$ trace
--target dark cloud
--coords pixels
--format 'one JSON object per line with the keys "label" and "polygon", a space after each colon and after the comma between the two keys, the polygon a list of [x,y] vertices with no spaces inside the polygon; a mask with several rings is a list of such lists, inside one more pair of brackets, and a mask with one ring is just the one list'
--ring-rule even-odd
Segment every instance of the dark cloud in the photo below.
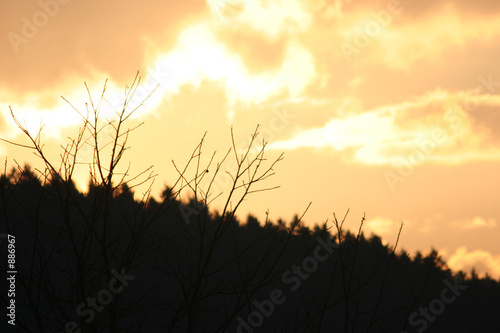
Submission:
{"label": "dark cloud", "polygon": [[493,140],[495,140],[497,144],[500,142],[500,106],[494,106],[480,105],[468,114],[473,119],[473,123],[477,129],[488,132]]}
{"label": "dark cloud", "polygon": [[468,14],[489,15],[497,14],[500,10],[500,2],[495,0],[472,1],[468,0],[452,0],[444,1],[422,0],[417,1],[407,0],[401,0],[402,5],[408,6],[407,15],[413,15],[418,16],[424,14],[431,13],[440,7],[449,6],[455,8],[460,11]]}
{"label": "dark cloud", "polygon": [[286,42],[283,38],[273,41],[266,38],[262,33],[254,31],[249,28],[243,28],[241,29],[226,29],[218,31],[218,36],[226,45],[228,49],[242,57],[245,65],[251,74],[274,69],[279,68],[283,62],[285,56]]}
{"label": "dark cloud", "polygon": [[[21,3],[15,1],[3,2],[0,12],[5,13],[0,22],[0,31],[3,37],[0,42],[0,55],[2,59],[0,66],[0,86],[23,92],[42,89],[50,85],[59,84],[72,77],[77,76],[83,80],[88,79],[91,71],[103,72],[118,81],[128,80],[131,74],[142,68],[145,55],[145,49],[147,42],[157,49],[168,49],[172,47],[179,31],[184,25],[202,15],[208,14],[205,2],[195,0],[173,1],[148,0],[144,1],[83,1],[73,0],[66,4],[60,5],[56,14],[48,18],[46,25],[34,28],[39,31],[31,32],[32,36],[26,34],[30,30],[25,28],[26,43],[13,45],[7,34],[13,33],[23,38],[23,27],[26,21],[33,23],[34,17],[43,20],[43,9],[38,2]],[[44,0],[53,4],[55,0]]]}

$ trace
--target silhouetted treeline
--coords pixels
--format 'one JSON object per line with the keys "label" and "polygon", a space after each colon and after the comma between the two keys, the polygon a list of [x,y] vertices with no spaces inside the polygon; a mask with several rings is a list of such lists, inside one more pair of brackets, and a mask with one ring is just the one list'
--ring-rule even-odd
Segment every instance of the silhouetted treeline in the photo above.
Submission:
{"label": "silhouetted treeline", "polygon": [[[15,235],[16,264],[15,297],[15,327],[6,323],[11,318],[2,314],[2,328],[21,332],[402,332],[500,332],[500,283],[490,278],[478,278],[475,274],[452,273],[435,251],[424,257],[420,254],[410,258],[405,252],[383,244],[378,236],[344,231],[339,220],[309,228],[298,216],[292,221],[259,221],[250,215],[244,223],[231,213],[221,215],[193,199],[188,203],[173,198],[171,189],[165,188],[161,200],[135,201],[133,192],[125,184],[113,192],[107,187],[91,186],[86,194],[79,192],[72,183],[48,177],[44,184],[29,167],[21,171],[14,170],[0,177],[0,232]],[[3,237],[0,244],[1,252],[0,266],[3,276],[7,275],[7,238]],[[10,282],[2,277],[1,298],[3,310],[8,306]]]}

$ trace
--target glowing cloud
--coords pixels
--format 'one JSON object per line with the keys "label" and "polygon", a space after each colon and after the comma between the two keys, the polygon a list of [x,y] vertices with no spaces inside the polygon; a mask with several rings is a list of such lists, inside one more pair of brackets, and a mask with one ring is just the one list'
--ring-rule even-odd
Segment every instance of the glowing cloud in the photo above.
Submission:
{"label": "glowing cloud", "polygon": [[[173,50],[158,57],[145,75],[144,81],[137,91],[137,95],[130,103],[129,109],[137,107],[148,94],[158,85],[158,89],[148,101],[148,111],[152,112],[157,109],[163,98],[176,94],[181,86],[187,84],[199,86],[203,80],[218,81],[224,84],[228,100],[229,110],[236,102],[253,103],[259,103],[274,95],[285,92],[292,98],[297,98],[314,79],[315,75],[315,70],[313,58],[309,51],[297,41],[289,41],[284,61],[280,68],[255,75],[250,75],[238,55],[230,53],[224,45],[217,40],[206,23],[199,23],[184,30],[178,38],[178,42]],[[27,100],[25,104],[12,105],[19,118],[26,120],[28,128],[35,133],[43,122],[52,136],[57,137],[61,128],[79,124],[80,119],[76,113],[71,111],[64,102],[60,103],[53,109],[37,108],[38,103],[34,100]],[[123,101],[123,87],[118,86],[115,82],[109,81],[106,96],[112,107],[118,108]],[[84,89],[80,87],[67,97],[69,101],[78,101],[87,100],[86,96],[80,93]],[[97,83],[89,86],[92,92],[100,93],[102,89],[102,83]],[[107,109],[102,116],[110,115],[114,112],[111,107]],[[3,111],[8,110],[7,105],[1,105]],[[14,129],[8,136],[18,132]]]}
{"label": "glowing cloud", "polygon": [[398,224],[392,220],[387,218],[379,217],[375,217],[377,218],[369,219],[367,220],[364,225],[366,231],[371,232],[377,235],[383,235],[392,234],[396,231],[398,230]]}
{"label": "glowing cloud", "polygon": [[476,268],[476,272],[483,274],[487,273],[491,276],[496,279],[500,278],[500,255],[492,255],[490,252],[482,250],[467,251],[467,247],[463,246],[458,248],[448,261],[448,266],[455,271],[462,270],[469,273],[473,266]]}
{"label": "glowing cloud", "polygon": [[450,222],[450,226],[457,228],[466,230],[484,228],[493,228],[497,226],[496,220],[492,218],[490,219],[485,219],[479,216],[472,219],[468,220],[455,221],[451,223]]}
{"label": "glowing cloud", "polygon": [[207,0],[208,5],[215,17],[221,21],[219,23],[231,24],[233,26],[239,24],[244,24],[249,26],[253,29],[273,39],[278,38],[281,33],[293,34],[305,31],[310,27],[313,17],[303,6],[303,2],[296,0],[277,0],[273,1],[255,0],[250,1],[240,0]]}
{"label": "glowing cloud", "polygon": [[[306,129],[296,133],[292,139],[273,143],[270,148],[279,149],[293,149],[301,147],[331,147],[338,151],[352,152],[346,159],[352,162],[376,165],[392,165],[397,166],[408,162],[414,165],[425,163],[458,164],[474,160],[500,160],[500,150],[496,144],[498,140],[489,130],[477,125],[468,111],[459,102],[464,98],[462,94],[452,94],[439,90],[423,96],[414,102],[406,102],[396,105],[387,106],[331,120],[322,127]],[[495,96],[482,95],[478,97],[481,103],[489,104],[499,102]]]}

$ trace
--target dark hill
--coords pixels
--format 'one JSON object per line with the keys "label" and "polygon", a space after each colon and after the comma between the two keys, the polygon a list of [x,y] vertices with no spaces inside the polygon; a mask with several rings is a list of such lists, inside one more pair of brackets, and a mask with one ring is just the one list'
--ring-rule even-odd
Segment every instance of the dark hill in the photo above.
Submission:
{"label": "dark hill", "polygon": [[[491,279],[451,272],[434,250],[427,256],[408,257],[404,251],[395,252],[374,235],[367,238],[362,232],[355,234],[342,230],[342,220],[309,229],[299,217],[289,223],[258,220],[251,216],[243,224],[230,210],[222,215],[193,200],[186,205],[172,197],[172,191],[167,187],[160,202],[150,199],[144,202],[136,202],[132,192],[126,185],[110,192],[109,187],[92,186],[87,194],[81,193],[69,182],[54,180],[43,184],[30,169],[3,174],[0,179],[0,233],[15,235],[15,314],[16,330],[5,322],[10,318],[2,315],[2,325],[11,331],[32,332],[399,332],[500,332],[500,283]],[[0,284],[2,308],[8,307],[10,282],[3,278]],[[7,273],[7,239],[4,234],[1,243],[0,269]]]}

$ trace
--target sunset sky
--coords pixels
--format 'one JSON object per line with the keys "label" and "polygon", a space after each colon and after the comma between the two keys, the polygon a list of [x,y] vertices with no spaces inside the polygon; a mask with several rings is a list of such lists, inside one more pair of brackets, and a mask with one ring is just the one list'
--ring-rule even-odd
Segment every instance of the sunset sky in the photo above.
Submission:
{"label": "sunset sky", "polygon": [[[145,106],[136,113],[133,122],[146,122],[132,134],[126,164],[131,161],[135,173],[152,165],[158,175],[152,191],[157,195],[177,177],[171,160],[182,166],[206,131],[206,157],[217,149],[219,159],[231,145],[230,128],[231,124],[238,142],[244,144],[259,123],[263,139],[269,140],[268,158],[274,158],[284,151],[285,159],[275,167],[276,174],[264,185],[281,187],[273,191],[254,194],[244,203],[238,215],[243,219],[250,212],[262,219],[268,209],[271,220],[290,219],[313,203],[305,218],[306,224],[322,223],[351,209],[346,224],[354,231],[366,213],[365,233],[374,232],[393,245],[401,222],[405,224],[399,245],[413,255],[418,249],[427,254],[432,245],[448,260],[450,268],[469,271],[474,264],[478,271],[500,279],[500,63],[500,2],[496,0],[415,1],[343,0],[314,1],[300,0],[158,0],[132,1],[33,0],[0,2],[0,138],[23,143],[27,142],[10,116],[9,106],[34,135],[42,124],[46,152],[57,161],[61,143],[77,131],[82,119],[60,96],[83,111],[88,100],[84,80],[97,100],[108,78],[107,98],[115,106],[122,98],[125,84],[131,84],[138,70],[143,79],[135,103],[159,86]],[[0,141],[1,161],[37,164],[32,152]],[[81,169],[77,180],[82,187],[88,180],[88,170]]]}

